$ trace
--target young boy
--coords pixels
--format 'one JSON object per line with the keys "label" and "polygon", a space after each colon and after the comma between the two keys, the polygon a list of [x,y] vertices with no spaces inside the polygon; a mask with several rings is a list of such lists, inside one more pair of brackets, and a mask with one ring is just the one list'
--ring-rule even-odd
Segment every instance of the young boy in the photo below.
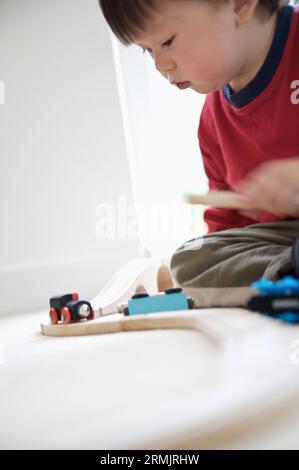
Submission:
{"label": "young boy", "polygon": [[[195,240],[185,243],[175,254],[172,260],[172,269],[178,282],[186,287],[246,285],[261,275],[276,276],[278,271],[290,270],[290,247],[299,233],[299,221],[295,220],[299,213],[299,64],[298,55],[299,33],[299,10],[279,0],[99,0],[105,18],[117,37],[125,44],[135,43],[151,55],[157,69],[170,83],[182,90],[189,88],[207,95],[200,121],[198,136],[205,169],[211,190],[234,190],[241,193],[258,209],[241,213],[235,210],[208,208],[205,215],[210,234],[204,237],[204,245]],[[254,252],[255,243],[264,244],[265,251]],[[282,234],[287,238],[274,241],[272,234]],[[283,255],[279,262],[273,265],[273,258],[276,254]],[[250,258],[252,269],[247,266]]]}

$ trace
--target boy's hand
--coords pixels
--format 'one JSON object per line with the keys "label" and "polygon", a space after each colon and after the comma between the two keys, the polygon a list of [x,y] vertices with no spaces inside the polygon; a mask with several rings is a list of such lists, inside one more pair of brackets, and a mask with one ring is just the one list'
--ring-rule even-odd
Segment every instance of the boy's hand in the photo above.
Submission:
{"label": "boy's hand", "polygon": [[266,211],[279,216],[286,216],[299,217],[299,157],[288,159],[271,161],[263,164],[248,175],[243,181],[239,183],[235,189],[241,194],[246,197],[252,206]]}
{"label": "boy's hand", "polygon": [[259,221],[259,216],[260,210],[256,209],[251,209],[253,210],[239,210],[239,213],[245,217],[249,218],[256,221]]}

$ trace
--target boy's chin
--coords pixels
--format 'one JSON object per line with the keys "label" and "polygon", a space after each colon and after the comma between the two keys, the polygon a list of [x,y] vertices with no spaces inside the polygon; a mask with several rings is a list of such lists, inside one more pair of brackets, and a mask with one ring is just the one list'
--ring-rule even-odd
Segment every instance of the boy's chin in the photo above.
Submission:
{"label": "boy's chin", "polygon": [[224,87],[214,84],[193,84],[190,86],[190,90],[191,89],[197,93],[202,94],[208,94],[219,90],[223,88]]}

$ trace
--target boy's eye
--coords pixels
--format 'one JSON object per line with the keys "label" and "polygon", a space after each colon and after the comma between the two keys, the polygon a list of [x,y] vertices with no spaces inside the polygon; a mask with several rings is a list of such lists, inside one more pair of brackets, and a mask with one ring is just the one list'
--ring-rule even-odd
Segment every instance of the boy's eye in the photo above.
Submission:
{"label": "boy's eye", "polygon": [[162,44],[163,47],[167,47],[171,46],[175,38],[175,36],[172,37],[167,41]]}
{"label": "boy's eye", "polygon": [[[172,37],[168,40],[162,44],[162,47],[170,47],[172,44],[175,38],[175,36]],[[146,49],[143,48],[143,53],[144,55],[147,51],[151,56],[152,54],[152,50],[150,48]]]}

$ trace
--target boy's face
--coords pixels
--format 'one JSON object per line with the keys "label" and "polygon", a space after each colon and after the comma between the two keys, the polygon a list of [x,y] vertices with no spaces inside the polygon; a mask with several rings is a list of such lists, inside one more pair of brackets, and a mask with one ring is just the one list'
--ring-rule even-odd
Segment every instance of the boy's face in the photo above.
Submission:
{"label": "boy's face", "polygon": [[145,31],[140,32],[134,39],[135,43],[148,51],[152,57],[159,72],[172,83],[177,84],[180,89],[191,88],[197,92],[205,94],[220,89],[241,73],[243,52],[237,33],[238,27],[235,21],[234,2],[221,2],[217,5],[213,2],[196,0],[180,1],[162,0],[159,8],[148,21]]}

